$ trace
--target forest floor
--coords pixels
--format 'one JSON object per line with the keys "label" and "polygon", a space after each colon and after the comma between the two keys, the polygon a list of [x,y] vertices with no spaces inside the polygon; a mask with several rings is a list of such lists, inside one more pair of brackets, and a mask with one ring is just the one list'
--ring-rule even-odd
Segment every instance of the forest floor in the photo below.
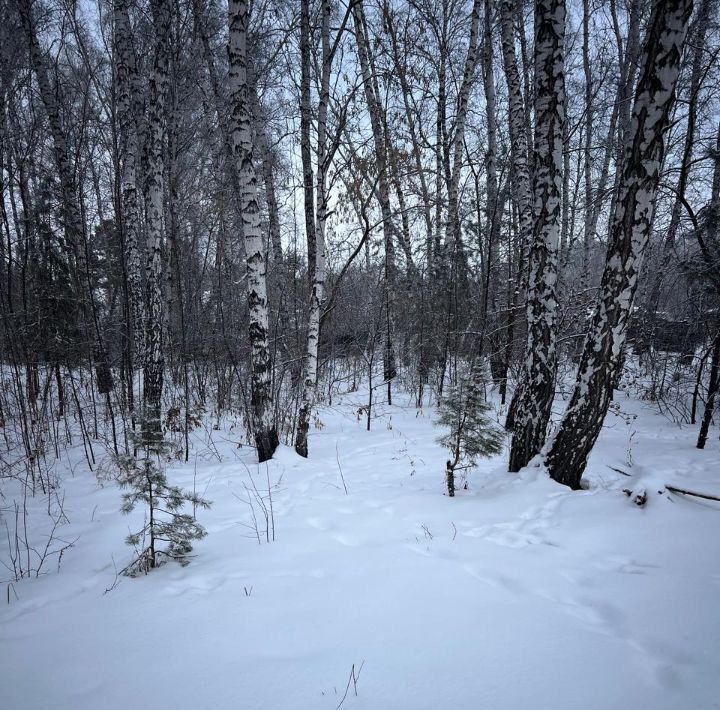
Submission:
{"label": "forest floor", "polygon": [[[370,433],[356,413],[365,395],[353,392],[318,410],[321,427],[312,428],[308,461],[283,446],[268,467],[255,465],[252,449],[236,445],[241,435],[231,428],[195,432],[190,464],[174,464],[167,470],[170,481],[204,493],[214,506],[197,514],[208,533],[188,567],[170,563],[140,578],[115,577],[133,555],[123,538],[143,519],[140,511],[121,516],[119,490],[110,480],[99,483],[81,462],[82,448],[71,451],[75,463],[62,473],[67,523],[56,533],[75,544],[64,553],[59,573],[55,558],[40,577],[3,585],[0,612],[0,706],[5,710],[211,710],[411,710],[618,709],[642,707],[663,710],[720,708],[720,503],[660,491],[665,483],[720,494],[720,451],[716,429],[704,453],[694,448],[696,428],[677,428],[645,403],[621,396],[622,416],[610,413],[587,470],[588,491],[573,492],[552,482],[539,468],[508,475],[504,457],[479,462],[454,500],[444,495],[444,452],[436,442],[435,409],[379,405]],[[271,489],[275,540],[266,542],[264,517],[257,500],[259,544],[248,499],[251,477],[261,497]],[[648,503],[637,508],[621,489],[645,485]]]}

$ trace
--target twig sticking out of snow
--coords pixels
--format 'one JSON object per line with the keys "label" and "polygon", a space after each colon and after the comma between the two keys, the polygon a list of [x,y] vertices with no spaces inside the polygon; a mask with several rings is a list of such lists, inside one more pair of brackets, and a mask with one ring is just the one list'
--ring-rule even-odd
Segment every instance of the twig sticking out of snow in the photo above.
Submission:
{"label": "twig sticking out of snow", "polygon": [[352,682],[354,694],[357,698],[357,683],[364,665],[364,659],[356,672],[355,668],[355,664],[353,663],[344,694],[339,704],[337,705],[336,710],[339,710],[344,703],[348,695],[351,683]]}
{"label": "twig sticking out of snow", "polygon": [[342,482],[345,494],[348,495],[348,490],[345,481],[342,469],[340,464],[338,448],[337,441],[336,442],[336,459],[338,468]]}

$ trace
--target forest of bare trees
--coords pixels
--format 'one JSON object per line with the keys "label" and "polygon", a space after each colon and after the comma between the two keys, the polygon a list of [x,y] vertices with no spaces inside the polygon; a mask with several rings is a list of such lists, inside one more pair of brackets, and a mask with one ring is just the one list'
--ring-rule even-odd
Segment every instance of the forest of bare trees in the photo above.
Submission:
{"label": "forest of bare trees", "polygon": [[[617,388],[632,386],[675,422],[698,426],[698,448],[711,436],[720,378],[720,6],[713,0],[281,0],[7,0],[0,11],[0,306],[2,475],[40,477],[52,449],[78,432],[91,467],[100,448],[135,457],[174,442],[179,457],[189,457],[188,432],[203,422],[236,417],[262,463],[284,442],[311,459],[315,405],[332,400],[335,385],[368,386],[367,427],[376,402],[392,403],[398,392],[410,393],[417,408],[436,403],[457,383],[468,363],[481,363],[511,433],[509,469],[517,472],[540,454],[554,480],[576,489]],[[570,401],[559,422],[551,419],[563,397]]]}

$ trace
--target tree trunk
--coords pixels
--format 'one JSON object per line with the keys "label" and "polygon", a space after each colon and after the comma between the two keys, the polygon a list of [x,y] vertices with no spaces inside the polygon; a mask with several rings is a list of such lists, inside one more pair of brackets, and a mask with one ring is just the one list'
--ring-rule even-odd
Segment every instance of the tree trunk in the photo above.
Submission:
{"label": "tree trunk", "polygon": [[[324,299],[325,281],[325,239],[327,208],[327,197],[326,178],[328,169],[327,128],[331,64],[330,47],[330,29],[331,7],[329,0],[322,0],[322,13],[321,39],[322,47],[322,67],[320,97],[318,109],[317,158],[318,164],[315,194],[316,201],[315,248],[314,252],[315,260],[312,271],[313,277],[309,308],[305,369],[295,446],[296,453],[304,457],[308,457],[308,438],[310,418],[317,391],[318,363],[318,352],[320,333],[321,310]],[[302,97],[302,105],[304,108],[306,96]]]}
{"label": "tree trunk", "polygon": [[268,339],[268,313],[265,252],[260,226],[260,215],[257,193],[257,181],[253,162],[252,119],[247,72],[248,63],[247,50],[248,3],[243,0],[229,0],[228,17],[229,21],[228,52],[229,71],[228,75],[229,97],[231,106],[229,128],[239,185],[241,222],[246,254],[247,274],[247,294],[249,310],[249,338],[251,349],[251,425],[255,440],[259,463],[271,458],[279,442],[274,420],[271,384],[271,360]]}
{"label": "tree trunk", "polygon": [[142,108],[141,97],[137,97],[136,72],[127,0],[114,0],[114,36],[117,118],[119,125],[119,159],[121,166],[121,193],[123,238],[127,279],[135,364],[140,365],[144,358],[144,344],[145,310],[142,289],[142,267],[140,243],[140,221],[137,182],[137,170],[139,146],[137,111]]}
{"label": "tree trunk", "polygon": [[[483,84],[486,103],[487,138],[486,167],[487,196],[486,205],[486,232],[487,246],[484,278],[483,319],[483,334],[488,330],[488,319],[492,312],[493,322],[493,334],[490,339],[490,357],[493,379],[502,385],[503,375],[503,361],[501,345],[502,334],[496,315],[498,290],[497,267],[499,248],[500,229],[504,200],[500,200],[497,170],[497,145],[496,90],[494,76],[492,21],[492,0],[485,0],[483,50]],[[480,351],[483,351],[484,343],[480,342]]]}
{"label": "tree trunk", "polygon": [[449,258],[454,260],[454,254],[460,243],[461,229],[459,213],[459,197],[458,193],[464,153],[465,126],[470,93],[478,58],[478,44],[481,0],[475,0],[472,7],[470,37],[461,84],[458,95],[454,134],[452,147],[453,157],[452,173],[448,185],[448,208],[446,240],[446,247]]}
{"label": "tree trunk", "polygon": [[155,32],[155,56],[149,82],[148,119],[147,127],[145,204],[147,229],[145,354],[143,365],[144,374],[143,379],[144,410],[143,415],[143,437],[146,444],[155,444],[162,436],[161,412],[165,357],[163,343],[163,328],[165,308],[163,293],[163,255],[165,172],[165,154],[166,106],[169,83],[168,63],[172,7],[170,0],[152,0],[153,21]]}
{"label": "tree trunk", "polygon": [[[504,70],[508,89],[510,150],[513,167],[512,194],[518,214],[520,248],[525,255],[529,247],[533,231],[533,212],[529,165],[528,160],[527,117],[524,104],[522,87],[515,49],[514,14],[513,0],[500,0],[501,41]],[[517,386],[509,407],[505,425],[508,430],[513,430],[515,423],[515,411],[521,395],[522,379]],[[518,298],[523,287],[524,275],[518,271]],[[521,263],[527,261],[522,257]]]}
{"label": "tree trunk", "polygon": [[708,387],[708,394],[702,422],[700,428],[697,443],[697,449],[704,449],[708,437],[708,433],[715,409],[717,393],[720,388],[720,331],[716,335],[712,354],[710,376]]}
{"label": "tree trunk", "polygon": [[385,297],[386,325],[384,355],[384,376],[388,389],[388,403],[391,403],[391,380],[395,377],[396,369],[392,338],[395,290],[394,228],[390,203],[389,177],[387,167],[387,157],[377,79],[371,70],[372,60],[364,13],[362,4],[358,3],[352,7],[358,55],[363,81],[363,86],[372,129],[378,181],[377,193],[381,211],[385,249]]}
{"label": "tree trunk", "polygon": [[578,488],[591,450],[600,432],[612,396],[612,384],[619,368],[642,260],[649,235],[660,168],[664,155],[663,135],[668,125],[688,18],[692,7],[692,0],[656,0],[646,37],[641,75],[636,90],[631,122],[626,135],[624,155],[620,166],[621,182],[615,205],[604,273],[598,302],[585,343],[576,383],[570,403],[557,432],[549,447],[546,463],[553,479],[574,489]]}
{"label": "tree trunk", "polygon": [[300,25],[300,45],[301,65],[300,102],[301,158],[303,174],[303,187],[305,226],[308,255],[308,276],[310,289],[313,289],[315,263],[316,263],[316,245],[314,203],[314,181],[311,146],[312,115],[311,110],[311,41],[310,18],[310,0],[301,0]]}
{"label": "tree trunk", "polygon": [[564,56],[565,0],[537,0],[535,7],[535,83],[534,212],[533,238],[529,253],[526,311],[528,327],[524,365],[516,397],[514,427],[510,458],[510,471],[519,471],[538,453],[544,443],[555,390],[557,301],[555,292],[557,277],[557,254],[561,225],[561,203],[563,160],[563,127],[565,118]]}

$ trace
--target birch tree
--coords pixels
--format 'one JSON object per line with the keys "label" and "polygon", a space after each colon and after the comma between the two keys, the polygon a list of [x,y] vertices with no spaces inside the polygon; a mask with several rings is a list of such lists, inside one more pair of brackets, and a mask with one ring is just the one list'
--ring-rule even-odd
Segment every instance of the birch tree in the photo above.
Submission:
{"label": "birch tree", "polygon": [[557,249],[560,235],[563,158],[563,128],[565,116],[564,56],[565,0],[537,0],[535,6],[535,122],[533,189],[534,193],[533,238],[529,249],[526,307],[528,330],[524,364],[516,400],[513,436],[510,457],[510,471],[519,471],[539,452],[544,442],[555,390],[557,300],[555,291],[557,279]]}
{"label": "birch tree", "polygon": [[249,7],[243,0],[229,0],[228,18],[229,22],[228,47],[228,79],[230,106],[229,127],[239,186],[242,233],[245,245],[247,272],[247,294],[249,310],[249,336],[251,351],[251,425],[255,440],[259,463],[270,459],[279,443],[274,417],[271,384],[271,358],[268,340],[268,312],[265,251],[261,231],[256,172],[253,163],[252,116],[248,80],[247,34]]}
{"label": "birch tree", "polygon": [[590,453],[600,432],[612,395],[612,385],[620,366],[641,265],[651,228],[655,199],[665,148],[663,139],[673,103],[688,19],[692,8],[692,0],[656,0],[645,39],[640,76],[636,89],[629,128],[626,134],[619,189],[615,204],[605,267],[602,278],[599,297],[585,343],[574,390],[566,412],[546,454],[546,464],[553,479],[574,489],[578,489]]}
{"label": "birch tree", "polygon": [[146,443],[153,444],[162,438],[161,413],[165,358],[163,343],[163,326],[165,319],[165,301],[163,291],[163,241],[164,233],[165,155],[166,105],[169,81],[168,65],[172,7],[170,0],[153,0],[151,5],[155,38],[153,67],[149,79],[147,134],[145,152],[146,175],[145,180],[145,207],[147,228],[145,349],[143,367],[143,437]]}
{"label": "birch tree", "polygon": [[145,309],[142,288],[142,267],[140,243],[140,217],[137,176],[139,153],[138,117],[142,107],[137,84],[137,74],[132,46],[132,39],[127,0],[114,0],[114,40],[116,88],[116,113],[119,126],[119,158],[121,169],[122,224],[135,360],[136,364],[141,364],[144,356]]}
{"label": "birch tree", "polygon": [[[327,128],[327,118],[329,99],[330,75],[332,64],[330,41],[330,24],[331,6],[329,0],[322,0],[321,11],[321,36],[322,56],[317,127],[317,183],[315,187],[316,202],[314,212],[316,219],[313,230],[314,246],[312,256],[308,249],[308,258],[315,257],[311,268],[312,282],[308,316],[307,343],[304,376],[295,445],[296,452],[305,458],[308,454],[308,436],[311,411],[316,394],[318,369],[318,350],[320,334],[320,320],[325,288],[325,237],[327,213],[327,195],[326,178],[328,169]],[[310,103],[309,88],[309,66],[305,67],[304,62],[309,62],[309,39],[306,27],[301,36],[301,59],[303,63],[301,91],[301,111],[303,115],[302,150],[304,180],[312,179],[312,170],[304,163],[309,157],[309,132],[305,123]],[[302,0],[302,22],[309,22],[308,0]],[[308,215],[308,204],[312,199],[312,189],[309,195],[305,192],[306,220]]]}
{"label": "birch tree", "polygon": [[[528,130],[526,126],[527,117],[516,53],[514,23],[514,0],[500,0],[501,45],[504,69],[508,91],[510,148],[513,169],[512,192],[518,215],[518,237],[521,255],[525,254],[529,246],[532,235],[533,221],[532,198],[528,157]],[[517,385],[509,407],[505,425],[508,430],[513,430],[515,422],[515,412],[522,393],[523,379]],[[519,299],[521,282],[517,282],[513,295],[513,307]],[[513,342],[507,342],[505,369],[509,362]],[[513,319],[514,307],[508,316]],[[508,333],[513,332],[509,324]],[[523,278],[519,271],[518,278]]]}

